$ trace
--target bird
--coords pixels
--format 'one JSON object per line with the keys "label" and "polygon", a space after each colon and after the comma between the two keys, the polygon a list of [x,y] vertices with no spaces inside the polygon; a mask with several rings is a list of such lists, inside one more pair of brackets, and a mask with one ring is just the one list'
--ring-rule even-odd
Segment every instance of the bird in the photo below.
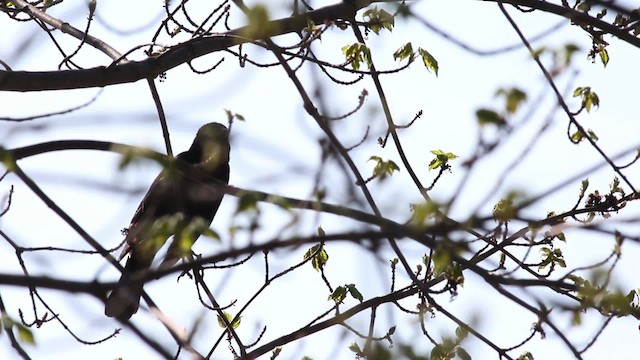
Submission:
{"label": "bird", "polygon": [[105,315],[123,321],[130,319],[138,310],[144,284],[141,278],[149,271],[155,255],[172,234],[174,239],[169,246],[165,257],[159,265],[160,270],[169,268],[184,256],[190,254],[191,245],[202,233],[207,231],[221,203],[224,193],[220,187],[221,183],[228,184],[230,171],[229,164],[230,147],[228,128],[221,124],[213,122],[202,126],[198,131],[192,144],[188,150],[177,155],[176,159],[186,163],[186,167],[167,167],[157,176],[139,205],[125,233],[125,246],[118,261],[129,255],[123,272],[118,283],[107,299],[105,305]]}

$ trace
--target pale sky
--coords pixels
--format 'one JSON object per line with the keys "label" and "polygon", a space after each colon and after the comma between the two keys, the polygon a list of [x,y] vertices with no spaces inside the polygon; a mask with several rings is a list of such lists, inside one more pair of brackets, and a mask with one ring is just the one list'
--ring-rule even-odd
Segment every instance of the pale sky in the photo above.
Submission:
{"label": "pale sky", "polygon": [[[414,169],[424,184],[430,184],[436,174],[426,168],[435,148],[461,156],[430,194],[437,201],[445,201],[455,192],[466,173],[458,166],[472,154],[478,134],[475,109],[503,106],[493,95],[499,87],[519,86],[530,95],[526,110],[538,109],[529,124],[477,166],[450,215],[463,221],[474,208],[487,217],[498,199],[512,189],[536,196],[603,160],[586,142],[575,147],[566,137],[567,116],[553,109],[555,102],[547,83],[524,49],[493,56],[475,56],[417,23],[398,19],[394,31],[368,37],[378,69],[394,68],[392,53],[409,40],[437,57],[440,68],[438,78],[417,62],[404,72],[381,77],[396,123],[407,123],[421,109],[425,115],[400,135]],[[186,149],[200,125],[213,121],[225,122],[225,109],[244,115],[246,121],[233,124],[230,184],[239,187],[310,200],[320,154],[317,144],[322,132],[304,110],[300,97],[281,67],[257,68],[249,64],[242,68],[231,54],[207,54],[193,64],[203,70],[225,57],[223,65],[206,75],[195,75],[185,64],[168,72],[166,81],[156,81],[168,119],[175,154]],[[55,202],[106,248],[121,242],[120,229],[125,227],[160,166],[145,160],[118,171],[119,156],[92,151],[71,151],[36,156],[18,162]],[[162,153],[164,147],[155,110],[146,82],[106,87],[94,104],[70,114],[21,123],[0,122],[0,146],[10,148],[59,139],[97,139],[150,147]],[[587,35],[575,27],[565,26],[533,45],[559,47],[571,41],[583,49],[575,58],[578,75],[566,74],[556,80],[561,90],[590,85],[600,96],[601,108],[578,117],[584,126],[597,132],[599,145],[611,156],[638,145],[637,76],[633,71],[640,60],[637,49],[612,39],[609,49],[611,60],[606,68],[585,58],[590,45]],[[264,325],[268,327],[260,345],[302,326],[330,306],[321,278],[308,264],[275,282],[245,313],[238,332],[246,343],[254,341]],[[370,93],[361,112],[334,127],[344,146],[356,145],[370,125],[368,141],[350,153],[365,177],[373,170],[372,154],[401,163],[393,143],[381,150],[376,140],[387,127],[372,81],[365,80],[352,86],[336,85],[308,67],[298,72],[311,94],[318,90],[331,117],[352,111],[363,88]],[[500,296],[470,272],[455,301],[441,295],[439,303],[505,348],[523,341],[536,318]],[[414,11],[449,34],[479,49],[488,50],[518,43],[517,36],[494,3],[461,2],[426,0],[414,4]],[[0,183],[0,195],[16,186],[10,212],[0,220],[0,227],[23,246],[89,247],[12,174]],[[70,359],[156,358],[156,354],[126,329],[114,339],[92,346],[79,344],[54,321],[34,330],[37,345],[24,347],[37,359]],[[211,313],[203,313],[190,280],[171,277],[150,284],[145,288],[167,315],[189,330],[200,315],[206,318],[193,344],[204,354],[222,331]],[[355,283],[367,299],[388,292],[389,268],[351,243],[327,245],[330,256],[326,274],[334,286]],[[60,55],[33,23],[15,23],[6,18],[1,19],[0,58],[17,70],[50,70],[56,67]],[[98,2],[98,15],[120,34],[109,30],[99,22],[92,24],[92,34],[123,52],[136,45],[149,42],[155,27],[131,34],[128,30],[157,19],[160,3],[144,8],[141,2]],[[88,296],[40,290],[71,329],[87,342],[108,336],[119,324],[104,316],[102,303]],[[118,273],[97,256],[42,252],[28,255],[30,273],[79,280],[115,280]],[[222,304],[238,301],[229,311],[235,313],[261,286],[264,275],[263,254],[259,254],[237,269],[208,271],[206,279]],[[64,110],[90,100],[99,89],[34,93],[0,93],[0,116],[19,117]],[[263,230],[255,237],[260,243],[283,235],[314,234],[319,225],[329,234],[354,228],[353,223],[333,216],[303,212],[297,225],[283,230],[291,215],[267,203],[261,206]],[[369,185],[386,218],[404,222],[410,217],[409,204],[421,200],[405,169],[384,182],[374,181]],[[305,355],[316,359],[353,357],[346,347],[353,341],[363,342],[340,327],[284,347],[281,358],[298,359]],[[636,321],[615,318],[584,359],[632,359],[640,336]],[[613,239],[576,230],[567,232],[568,243],[559,245],[571,269],[602,260],[613,246]],[[222,243],[201,238],[194,249],[206,255],[244,243],[241,235],[232,244],[228,226],[243,223],[243,219],[232,219],[237,199],[227,196],[211,227],[221,234]],[[381,307],[377,335],[382,336],[389,326],[399,325],[394,342],[413,341],[418,350],[429,352],[431,345],[421,335],[415,319]],[[540,219],[550,210],[566,211],[574,207],[579,187],[579,178],[525,212]],[[626,242],[613,282],[625,291],[639,288],[634,261],[640,257],[638,245]],[[350,32],[332,28],[313,49],[325,60],[341,62],[341,47],[355,41]],[[572,357],[549,327],[546,340],[537,336],[523,348],[539,359]],[[572,328],[568,316],[557,317],[555,323],[583,348],[604,319],[589,309],[583,328]],[[0,293],[13,318],[18,318],[18,307],[30,321],[33,315],[27,290],[3,287]],[[509,10],[528,37],[556,24],[560,18]],[[345,204],[347,177],[334,165],[327,168],[328,203]],[[47,12],[81,29],[86,25],[86,12],[82,3],[64,3]],[[141,311],[131,320],[163,344],[173,345],[168,332],[147,312]],[[300,261],[307,248],[270,253],[272,275]],[[0,273],[21,273],[14,251],[4,241],[0,242]],[[455,325],[441,313],[426,323],[436,337],[454,334]],[[498,356],[480,341],[469,337],[463,345],[475,359],[494,359]],[[614,174],[608,168],[589,174],[591,188],[605,193]],[[88,48],[77,58],[82,67],[109,65],[109,58]],[[551,125],[524,157],[518,158],[538,127],[551,116]],[[400,244],[416,265],[426,250],[407,241]],[[366,333],[369,313],[365,311],[347,323]],[[266,51],[245,47],[258,63],[274,62]],[[0,336],[0,358],[16,357],[6,337]],[[638,218],[640,208],[632,203],[616,219]],[[493,186],[514,160],[519,160],[497,190]],[[287,16],[291,10],[273,4],[273,17]],[[632,182],[639,179],[640,171],[632,168],[625,172]],[[534,306],[533,294],[513,291]],[[35,36],[19,57],[15,48]],[[58,36],[69,50],[78,41]],[[290,44],[293,37],[274,38],[279,45]],[[232,28],[244,23],[238,15],[229,21]],[[193,3],[192,13],[204,16],[199,3]],[[629,233],[639,233],[634,223],[625,227]],[[408,284],[408,276],[398,273],[400,284]],[[383,259],[394,256],[388,249],[381,253]],[[547,94],[540,103],[533,103],[542,92]],[[350,298],[342,310],[357,304]],[[354,76],[334,73],[345,81]],[[170,44],[187,39],[162,39]],[[222,349],[218,358],[232,357]],[[416,298],[402,303],[412,308]],[[128,58],[143,59],[141,51]],[[313,2],[319,7],[333,2]]]}

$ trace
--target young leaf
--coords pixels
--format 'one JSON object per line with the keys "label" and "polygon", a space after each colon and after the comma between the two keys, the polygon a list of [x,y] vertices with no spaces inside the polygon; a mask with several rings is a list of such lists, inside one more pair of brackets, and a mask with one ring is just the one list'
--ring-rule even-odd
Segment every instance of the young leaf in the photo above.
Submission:
{"label": "young leaf", "polygon": [[492,110],[486,109],[480,109],[476,111],[476,115],[478,122],[482,127],[482,125],[493,124],[499,126],[506,125],[506,120],[501,115],[496,112]]}
{"label": "young leaf", "polygon": [[364,12],[363,17],[367,20],[369,27],[374,33],[379,34],[379,32],[382,28],[392,31],[395,24],[394,16],[382,9],[377,8],[379,7],[374,7]]}
{"label": "young leaf", "polygon": [[578,52],[580,49],[578,46],[572,43],[570,43],[565,45],[564,50],[564,65],[567,66],[571,63],[571,60],[574,54]]}
{"label": "young leaf", "polygon": [[420,227],[424,225],[427,219],[437,214],[439,209],[437,203],[430,201],[426,203],[416,204],[411,204],[411,210],[412,214],[410,219],[409,224],[413,226]]}
{"label": "young leaf", "polygon": [[526,101],[526,94],[521,89],[516,88],[505,89],[503,88],[498,90],[496,94],[498,96],[504,96],[506,100],[505,110],[510,114],[515,113],[520,104]]}
{"label": "young leaf", "polygon": [[468,335],[468,329],[464,327],[457,327],[455,331],[456,336],[456,340],[459,342],[466,338]]}
{"label": "young leaf", "polygon": [[432,150],[431,153],[437,156],[429,163],[429,168],[430,170],[448,166],[448,164],[449,160],[453,160],[457,158],[458,158],[458,156],[450,152],[445,153],[444,151],[440,150]]}
{"label": "young leaf", "polygon": [[601,47],[603,48],[599,49],[599,55],[600,59],[605,67],[606,67],[609,61],[609,55],[607,50],[605,49],[607,48]]}
{"label": "young leaf", "polygon": [[413,61],[414,55],[414,54],[411,42],[407,43],[399,49],[393,54],[394,60],[400,60],[400,61],[408,58],[410,62]]}
{"label": "young leaf", "polygon": [[422,58],[424,64],[427,68],[429,71],[433,71],[437,77],[438,75],[438,71],[439,69],[437,60],[426,50],[422,48],[418,48],[418,52],[419,54]]}
{"label": "young leaf", "polygon": [[386,161],[381,158],[377,156],[371,156],[368,161],[375,161],[376,165],[373,170],[373,177],[377,177],[382,178],[388,175],[390,176],[396,171],[400,170],[396,163],[391,160]]}
{"label": "young leaf", "polygon": [[[223,312],[224,317],[231,326],[234,329],[238,328],[241,322],[240,316],[234,321],[232,323],[233,317],[231,314],[227,312]],[[226,326],[225,322],[222,317],[219,314],[217,317],[218,323],[221,328],[226,328]]]}
{"label": "young leaf", "polygon": [[583,139],[584,138],[584,134],[583,132],[578,130],[572,134],[571,134],[570,138],[573,143],[576,144],[580,143]]}
{"label": "young leaf", "polygon": [[[317,271],[318,271],[324,267],[328,261],[329,257],[322,244],[317,244],[312,247],[305,253],[304,258],[305,259],[312,257],[311,262],[312,267]],[[319,227],[319,232],[321,229]]]}
{"label": "young leaf", "polygon": [[243,115],[237,113],[233,113],[232,111],[225,109],[224,110],[227,117],[228,121],[232,121],[235,119],[239,120],[240,121],[245,121],[245,119]]}
{"label": "young leaf", "polygon": [[361,65],[364,62],[369,68],[372,63],[370,50],[365,44],[359,43],[354,43],[354,44],[342,47],[342,51],[345,55],[346,61],[349,62],[354,70],[359,70]]}
{"label": "young leaf", "polygon": [[347,288],[350,295],[357,300],[362,303],[363,301],[363,297],[356,287],[355,284],[349,284],[345,286]]}
{"label": "young leaf", "polygon": [[517,208],[514,207],[513,198],[510,193],[509,196],[498,201],[498,202],[494,207],[493,212],[493,216],[496,221],[504,222],[508,222],[516,216],[517,212]]}
{"label": "young leaf", "polygon": [[336,303],[342,303],[346,296],[347,290],[344,286],[338,286],[328,298],[328,300],[332,300]]}
{"label": "young leaf", "polygon": [[17,322],[14,322],[14,326],[17,328],[19,337],[21,341],[27,344],[34,345],[35,343],[35,338],[31,330],[22,324]]}
{"label": "young leaf", "polygon": [[591,91],[591,87],[577,87],[573,93],[573,97],[581,97],[582,107],[585,108],[589,113],[593,106],[599,107],[599,97],[595,92]]}
{"label": "young leaf", "polygon": [[276,31],[276,25],[272,22],[269,21],[269,14],[266,6],[259,4],[251,8],[249,8],[246,14],[248,21],[248,25],[243,29],[242,36],[254,39],[262,38]]}
{"label": "young leaf", "polygon": [[356,356],[361,356],[363,353],[361,349],[358,344],[354,342],[349,347],[350,350],[356,354]]}
{"label": "young leaf", "polygon": [[250,192],[243,192],[238,199],[236,213],[237,214],[251,210],[257,210],[257,194]]}
{"label": "young leaf", "polygon": [[459,347],[456,349],[456,353],[461,360],[472,360],[472,358],[463,347]]}
{"label": "young leaf", "polygon": [[2,163],[8,171],[13,171],[15,168],[15,164],[16,166],[15,160],[10,152],[5,150],[1,145],[0,147],[0,163]]}

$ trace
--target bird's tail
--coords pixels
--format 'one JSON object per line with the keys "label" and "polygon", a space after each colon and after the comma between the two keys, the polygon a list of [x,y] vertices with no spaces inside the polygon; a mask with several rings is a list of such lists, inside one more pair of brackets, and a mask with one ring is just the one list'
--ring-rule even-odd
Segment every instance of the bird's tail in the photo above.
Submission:
{"label": "bird's tail", "polygon": [[105,311],[105,315],[118,319],[122,321],[129,319],[132,315],[138,311],[140,299],[143,289],[143,280],[131,281],[131,278],[140,273],[140,270],[132,256],[128,260],[125,268],[128,272],[122,275],[116,287],[106,300]]}

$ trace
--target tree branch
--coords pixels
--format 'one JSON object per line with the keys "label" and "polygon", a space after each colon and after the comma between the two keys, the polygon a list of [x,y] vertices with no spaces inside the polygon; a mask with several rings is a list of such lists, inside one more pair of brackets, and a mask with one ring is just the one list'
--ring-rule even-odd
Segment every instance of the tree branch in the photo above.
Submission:
{"label": "tree branch", "polygon": [[555,14],[577,23],[581,23],[590,25],[616,37],[640,49],[640,38],[634,36],[629,32],[615,26],[607,22],[583,12],[541,0],[482,0],[507,4],[529,8]]}
{"label": "tree branch", "polygon": [[318,24],[334,21],[340,19],[352,19],[357,11],[369,5],[372,1],[361,0],[345,2],[327,6],[299,15],[270,21],[265,31],[254,37],[247,37],[251,32],[250,27],[246,26],[213,36],[196,38],[171,47],[166,52],[155,58],[150,58],[140,61],[132,61],[122,64],[112,64],[106,67],[102,66],[87,69],[75,70],[36,72],[0,70],[0,90],[9,91],[33,91],[75,89],[107,86],[111,85],[135,82],[142,79],[152,79],[169,70],[200,56],[223,50],[238,45],[289,33],[298,32],[308,26],[309,21]]}

